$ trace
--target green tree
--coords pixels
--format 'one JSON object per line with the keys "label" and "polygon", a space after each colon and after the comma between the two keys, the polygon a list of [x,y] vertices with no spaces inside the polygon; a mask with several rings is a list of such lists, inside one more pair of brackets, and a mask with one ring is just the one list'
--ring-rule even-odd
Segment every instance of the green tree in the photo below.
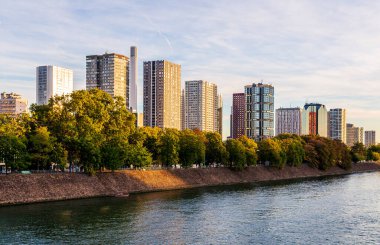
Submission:
{"label": "green tree", "polygon": [[101,147],[108,141],[116,137],[127,141],[130,133],[134,131],[134,116],[128,111],[122,98],[118,97],[114,99],[107,93],[97,89],[87,91],[83,90],[76,91],[69,95],[57,96],[51,99],[48,105],[44,106],[32,105],[32,115],[37,125],[42,125],[48,127],[49,131],[54,135],[67,151],[70,164],[77,164],[82,165],[87,172],[93,172],[102,166],[101,159]]}
{"label": "green tree", "polygon": [[257,161],[258,157],[256,152],[258,147],[255,141],[245,136],[242,136],[237,139],[244,145],[245,149],[246,158],[246,162],[248,166],[253,166],[257,164]]}
{"label": "green tree", "polygon": [[365,160],[367,156],[367,152],[364,145],[361,143],[355,143],[351,148],[351,152],[352,160],[356,163],[360,161],[361,161]]}
{"label": "green tree", "polygon": [[31,166],[35,169],[49,169],[51,164],[50,157],[54,148],[54,144],[53,142],[54,140],[50,138],[50,133],[47,128],[48,127],[40,127],[35,130],[35,131],[30,137],[28,150],[30,154],[30,159],[32,164]]}
{"label": "green tree", "polygon": [[1,135],[0,133],[0,153],[1,161],[4,161],[7,170],[10,166],[13,169],[24,169],[28,167],[28,163],[26,162],[27,154],[26,146],[22,140],[16,136],[12,135]]}
{"label": "green tree", "polygon": [[179,157],[181,166],[187,168],[185,167],[190,167],[194,164],[200,164],[204,163],[205,159],[205,145],[203,141],[201,136],[192,131],[187,129],[188,130],[185,130],[180,133],[179,146]]}
{"label": "green tree", "polygon": [[129,148],[128,142],[119,137],[118,139],[117,137],[112,139],[105,141],[101,147],[101,152],[102,166],[103,166],[113,171],[118,169],[125,164],[125,162],[128,156],[128,152],[127,152]]}
{"label": "green tree", "polygon": [[205,144],[206,146],[205,161],[206,165],[217,164],[225,164],[227,160],[228,154],[226,148],[226,147],[223,143],[222,138],[220,134],[215,132],[208,132],[204,135],[206,136],[206,140]]}
{"label": "green tree", "polygon": [[127,154],[126,163],[130,165],[132,165],[137,168],[149,167],[152,163],[152,155],[144,146],[137,144],[139,145],[129,145],[127,149]]}
{"label": "green tree", "polygon": [[159,137],[158,147],[159,149],[159,158],[162,164],[167,167],[176,166],[179,162],[179,131],[175,129],[167,129],[163,130]]}
{"label": "green tree", "polygon": [[286,138],[279,141],[282,147],[285,152],[287,161],[286,160],[287,165],[292,166],[298,167],[302,164],[305,157],[305,151],[302,143],[299,139],[295,138]]}
{"label": "green tree", "polygon": [[270,162],[268,163],[272,166],[273,166],[277,167],[281,169],[285,166],[286,162],[286,154],[284,150],[283,150],[279,141],[274,139],[263,139],[265,140],[260,141],[258,145],[259,154],[259,158],[262,163]]}
{"label": "green tree", "polygon": [[241,170],[246,166],[246,149],[242,142],[238,140],[234,139],[228,139],[226,142],[226,149],[228,153],[228,161],[229,167]]}

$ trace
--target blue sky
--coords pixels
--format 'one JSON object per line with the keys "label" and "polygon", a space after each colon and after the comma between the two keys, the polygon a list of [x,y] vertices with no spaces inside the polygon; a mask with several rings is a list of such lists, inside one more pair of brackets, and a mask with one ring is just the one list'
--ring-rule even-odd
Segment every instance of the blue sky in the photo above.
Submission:
{"label": "blue sky", "polygon": [[129,46],[136,45],[139,50],[139,106],[141,111],[142,81],[142,64],[143,60],[166,59],[182,65],[182,81],[200,79],[216,83],[224,99],[224,136],[229,136],[229,118],[232,92],[242,92],[245,84],[262,81],[272,83],[275,87],[275,107],[302,106],[306,102],[317,102],[325,104],[329,108],[347,108],[347,121],[370,130],[377,130],[377,137],[380,142],[380,99],[379,95],[380,67],[380,1],[308,1],[304,0],[262,1],[255,0],[183,1],[176,0],[156,1],[110,1],[96,0],[90,1],[0,0],[0,91],[21,93],[31,102],[35,102],[35,66],[51,64],[74,69],[74,88],[85,89],[85,55],[100,54],[106,51],[129,55]]}

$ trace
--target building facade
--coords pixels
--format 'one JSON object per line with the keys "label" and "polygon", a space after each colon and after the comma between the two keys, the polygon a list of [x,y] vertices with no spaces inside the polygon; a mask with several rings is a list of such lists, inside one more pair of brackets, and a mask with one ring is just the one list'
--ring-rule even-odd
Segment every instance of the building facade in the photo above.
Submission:
{"label": "building facade", "polygon": [[346,126],[346,144],[350,147],[357,143],[363,143],[364,145],[363,137],[364,139],[364,131],[363,127],[355,127],[354,124],[347,123]]}
{"label": "building facade", "polygon": [[109,54],[107,53],[103,55],[94,55],[86,56],[86,89],[88,90],[97,88],[102,90],[110,94],[113,98],[118,97],[122,97],[128,109],[129,107],[128,90],[129,78],[129,58],[123,55],[113,53]]}
{"label": "building facade", "polygon": [[367,148],[373,145],[376,145],[376,132],[372,130],[370,131],[365,131],[365,145]]}
{"label": "building facade", "polygon": [[217,132],[219,127],[218,123],[218,99],[217,86],[214,84],[206,81],[200,80],[198,81],[185,81],[185,89],[183,95],[183,118],[182,116],[183,124],[183,129],[198,129],[202,131]]}
{"label": "building facade", "polygon": [[303,109],[302,116],[302,134],[305,135],[318,135],[323,137],[327,137],[328,135],[328,113],[326,108],[325,105],[320,104],[316,103],[306,103]]}
{"label": "building facade", "polygon": [[144,62],[143,68],[144,78],[143,107],[144,105],[144,126],[181,129],[181,66],[164,60],[159,60],[157,61],[150,61]]}
{"label": "building facade", "polygon": [[245,94],[243,93],[234,93],[232,97],[231,119],[230,124],[230,136],[235,139],[241,137],[239,136],[245,135],[245,106],[246,108],[245,101]]}
{"label": "building facade", "polygon": [[347,142],[346,138],[347,134],[346,125],[346,110],[341,108],[338,108],[334,109],[330,109],[328,118],[329,120],[329,137],[332,139],[336,140],[340,140],[344,143],[346,144]]}
{"label": "building facade", "polygon": [[38,105],[48,104],[49,99],[57,95],[69,94],[73,92],[73,72],[72,70],[56,66],[46,65],[48,66],[40,66],[36,68],[36,101]]}
{"label": "building facade", "polygon": [[245,122],[246,136],[255,140],[259,141],[266,138],[270,138],[274,136],[274,88],[272,85],[260,83],[252,83],[254,84],[245,86],[245,104],[246,108],[245,117]]}
{"label": "building facade", "polygon": [[0,102],[0,114],[4,114],[12,116],[16,116],[23,113],[27,113],[28,111],[28,103],[27,99],[22,98],[20,95],[13,93],[8,93],[8,94],[4,92],[5,93],[1,93]]}
{"label": "building facade", "polygon": [[223,136],[223,101],[222,96],[220,93],[218,96],[217,113],[217,130],[220,135]]}
{"label": "building facade", "polygon": [[133,46],[130,49],[130,55],[129,76],[129,86],[127,87],[129,91],[129,97],[128,95],[129,101],[129,107],[131,112],[137,112],[137,89],[138,69],[138,58],[137,47]]}
{"label": "building facade", "polygon": [[302,109],[298,107],[294,108],[280,108],[276,110],[276,135],[282,134],[286,133],[291,134],[301,135],[302,131]]}

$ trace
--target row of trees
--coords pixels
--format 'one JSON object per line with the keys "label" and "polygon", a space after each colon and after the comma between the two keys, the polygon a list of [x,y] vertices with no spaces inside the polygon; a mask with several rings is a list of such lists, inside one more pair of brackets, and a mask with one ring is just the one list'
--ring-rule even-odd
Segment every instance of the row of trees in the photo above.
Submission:
{"label": "row of trees", "polygon": [[332,166],[339,166],[345,168],[350,168],[352,160],[359,161],[364,157],[373,160],[378,160],[380,152],[379,146],[367,151],[357,144],[350,152],[348,147],[339,141],[316,136],[281,135],[271,139],[267,139],[258,143],[244,136],[237,139],[230,139],[224,142],[218,133],[204,132],[197,130],[182,130],[153,128],[147,127],[135,128],[134,123],[135,118],[126,108],[121,98],[114,99],[106,93],[100,90],[74,91],[71,95],[58,96],[50,100],[48,105],[31,105],[31,115],[24,115],[16,118],[0,116],[0,155],[7,165],[15,169],[50,169],[52,165],[61,167],[78,166],[91,173],[98,170],[105,169],[115,170],[124,165],[132,165],[136,167],[146,167],[153,164],[165,167],[217,166],[226,166],[237,169],[255,165],[260,163],[282,168],[286,165],[293,166],[298,166],[305,162],[314,168],[327,169]]}

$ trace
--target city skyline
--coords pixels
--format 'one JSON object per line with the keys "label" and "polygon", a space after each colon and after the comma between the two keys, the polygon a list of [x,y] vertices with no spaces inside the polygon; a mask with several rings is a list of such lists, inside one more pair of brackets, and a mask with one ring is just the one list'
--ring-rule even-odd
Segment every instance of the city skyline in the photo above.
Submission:
{"label": "city skyline", "polygon": [[[107,5],[107,12],[103,9],[104,1],[96,1],[90,6],[82,2],[72,3],[65,1],[58,3],[47,1],[32,2],[20,1],[16,2],[4,2],[0,11],[0,47],[0,83],[2,91],[17,93],[28,99],[30,104],[35,102],[35,66],[50,64],[74,69],[74,89],[85,89],[85,56],[106,51],[127,54],[131,45],[139,47],[138,94],[138,109],[142,113],[142,60],[166,59],[182,65],[182,88],[186,80],[204,79],[212,82],[216,81],[224,100],[224,135],[229,136],[229,117],[233,93],[243,92],[244,85],[263,80],[272,81],[276,91],[275,107],[301,106],[306,102],[320,102],[329,108],[347,107],[347,121],[371,130],[380,131],[380,103],[376,88],[380,64],[377,60],[379,52],[377,44],[380,37],[377,26],[379,3],[371,2],[330,3],[306,2],[299,3],[283,1],[231,3],[227,1],[205,3],[198,1],[185,3],[165,2],[156,3],[138,2],[114,2]],[[51,10],[43,13],[42,4]],[[222,31],[217,26],[226,26]],[[257,13],[251,18],[251,12]]]}

